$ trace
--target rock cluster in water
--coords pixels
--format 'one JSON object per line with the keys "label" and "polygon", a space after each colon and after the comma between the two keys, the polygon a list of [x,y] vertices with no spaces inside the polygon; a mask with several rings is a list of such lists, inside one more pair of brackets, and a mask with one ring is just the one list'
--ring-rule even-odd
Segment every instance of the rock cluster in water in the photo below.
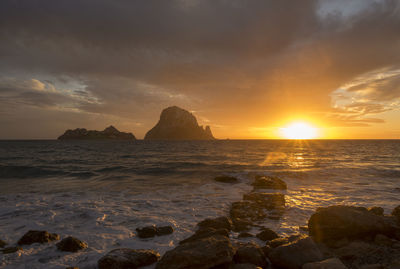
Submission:
{"label": "rock cluster in water", "polygon": [[162,111],[160,118],[158,122],[152,129],[147,132],[144,139],[147,140],[210,140],[214,139],[209,125],[204,128],[198,124],[197,120],[193,114],[187,111],[176,106],[172,106],[167,108]]}
{"label": "rock cluster in water", "polygon": [[109,126],[102,131],[92,130],[88,130],[84,128],[79,128],[72,130],[68,130],[62,135],[57,138],[60,140],[136,140],[135,136],[131,133],[121,132],[117,130],[114,126]]}

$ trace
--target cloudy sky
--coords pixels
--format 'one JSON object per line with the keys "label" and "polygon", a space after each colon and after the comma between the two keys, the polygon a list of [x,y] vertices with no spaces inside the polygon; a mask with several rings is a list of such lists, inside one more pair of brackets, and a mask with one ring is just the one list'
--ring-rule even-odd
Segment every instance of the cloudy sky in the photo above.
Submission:
{"label": "cloudy sky", "polygon": [[140,138],[156,123],[162,109],[172,105],[177,105],[193,112],[201,124],[209,125],[217,138],[276,138],[278,129],[292,121],[301,120],[319,127],[323,138],[400,138],[400,1],[394,0],[251,0],[172,0],[168,1],[88,0],[0,0],[0,139],[55,138],[67,129],[79,127],[102,129],[111,124],[124,131],[130,131]]}

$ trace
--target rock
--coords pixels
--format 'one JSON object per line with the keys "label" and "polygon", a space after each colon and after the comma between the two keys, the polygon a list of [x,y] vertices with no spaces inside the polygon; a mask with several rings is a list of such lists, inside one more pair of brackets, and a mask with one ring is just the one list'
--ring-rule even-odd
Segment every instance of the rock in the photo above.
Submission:
{"label": "rock", "polygon": [[160,254],[154,250],[134,249],[123,248],[119,249],[116,249],[109,252],[98,261],[98,269],[135,269],[143,266],[147,266],[156,263],[160,258]]}
{"label": "rock", "polygon": [[307,263],[303,265],[302,269],[347,269],[347,267],[337,258],[331,258],[319,262]]}
{"label": "rock", "polygon": [[368,208],[368,211],[374,214],[379,216],[383,216],[384,214],[384,209],[381,207],[375,207],[377,206]]}
{"label": "rock", "polygon": [[30,230],[19,239],[18,244],[19,245],[30,245],[34,243],[48,243],[52,241],[60,240],[60,236],[57,234],[50,233],[46,231],[40,231]]}
{"label": "rock", "polygon": [[217,176],[219,177],[215,177],[214,180],[218,182],[227,183],[238,183],[239,181],[236,177],[228,176]]}
{"label": "rock", "polygon": [[280,268],[287,269],[300,269],[304,264],[313,262],[317,262],[323,260],[323,255],[318,247],[310,237],[307,237],[286,245],[282,245],[276,248],[271,250],[268,256],[273,265]]}
{"label": "rock", "polygon": [[256,265],[261,267],[265,267],[267,266],[267,262],[266,257],[264,253],[260,247],[253,243],[249,243],[243,245],[238,248],[233,258],[234,262],[237,263],[247,263]]}
{"label": "rock", "polygon": [[308,238],[304,235],[300,234],[296,234],[288,237],[282,238],[277,238],[272,240],[267,243],[268,246],[272,248],[276,248],[276,247],[294,242],[304,238]]}
{"label": "rock", "polygon": [[374,243],[378,245],[388,246],[392,246],[393,242],[394,243],[391,239],[386,236],[381,234],[377,234],[374,239]]}
{"label": "rock", "polygon": [[365,208],[350,206],[329,206],[329,207],[317,209],[317,212],[312,215],[308,222],[309,232],[310,235],[315,237],[316,241],[322,241],[337,240],[345,237],[352,239],[363,238],[367,236],[374,236],[379,233],[384,234],[392,237],[399,228],[390,217],[382,216],[378,216],[370,212]]}
{"label": "rock", "polygon": [[7,244],[6,242],[0,239],[0,248],[4,248]]}
{"label": "rock", "polygon": [[197,226],[201,228],[205,228],[224,229],[231,231],[232,229],[232,222],[228,217],[222,216],[223,217],[219,217],[212,219],[206,219],[198,223]]}
{"label": "rock", "polygon": [[264,228],[263,231],[262,231],[256,235],[256,237],[263,241],[269,241],[275,239],[279,237],[277,233],[272,230],[268,228]]}
{"label": "rock", "polygon": [[287,186],[285,182],[279,178],[278,177],[268,176],[256,176],[254,182],[250,185],[254,186],[255,189],[273,189],[286,190],[287,188]]}
{"label": "rock", "polygon": [[72,130],[68,130],[62,135],[58,137],[58,140],[136,140],[135,136],[131,133],[127,133],[118,131],[115,127],[109,126],[102,131],[92,130],[88,130],[84,128],[79,128]]}
{"label": "rock", "polygon": [[241,263],[243,264],[234,264],[229,267],[229,269],[262,269],[262,268],[253,264],[245,263]]}
{"label": "rock", "polygon": [[217,235],[225,236],[225,237],[229,238],[229,231],[225,229],[204,228],[203,228],[196,231],[196,233],[189,237],[179,242],[179,244],[184,244],[190,242],[197,241],[197,240],[209,237],[213,237]]}
{"label": "rock", "polygon": [[249,226],[253,225],[252,224],[251,222],[244,219],[236,218],[232,218],[232,226],[233,224],[232,230],[236,232],[246,231],[249,230]]}
{"label": "rock", "polygon": [[272,210],[273,209],[283,209],[285,206],[285,198],[283,194],[277,193],[268,193],[250,192],[252,193],[244,194],[243,196],[243,200],[248,200],[252,201],[256,203],[260,206],[266,209]]}
{"label": "rock", "polygon": [[400,205],[398,206],[396,208],[395,207],[391,213],[393,217],[394,215],[400,223]]}
{"label": "rock", "polygon": [[171,226],[163,226],[161,227],[156,227],[156,235],[159,236],[168,235],[173,233],[174,231],[173,227]]}
{"label": "rock", "polygon": [[165,109],[161,112],[160,118],[157,124],[150,130],[146,134],[144,139],[147,140],[210,140],[214,139],[210,129],[207,125],[205,129],[203,127],[198,125],[197,119],[189,112],[176,106],[172,106]]}
{"label": "rock", "polygon": [[361,265],[360,269],[386,269],[385,266],[384,266],[380,264],[367,264],[362,266]]}
{"label": "rock", "polygon": [[20,247],[6,247],[8,248],[4,248],[2,251],[3,254],[9,254],[14,253],[23,249]]}
{"label": "rock", "polygon": [[[247,220],[245,219],[249,219],[252,221],[256,221],[265,219],[267,216],[265,212],[264,213],[264,208],[259,205],[256,203],[248,201],[241,201],[237,202],[231,203],[230,216],[235,224],[235,229],[246,230],[251,222],[246,223],[242,222]],[[237,225],[240,221],[241,222],[239,227]]]}
{"label": "rock", "polygon": [[244,238],[253,237],[254,235],[250,233],[246,232],[243,232],[239,234],[238,237],[239,238]]}
{"label": "rock", "polygon": [[336,249],[331,250],[334,252],[336,256],[342,260],[347,260],[351,261],[357,259],[358,259],[368,253],[375,252],[373,251],[377,248],[376,247],[368,243],[361,241],[354,241],[349,244],[343,247]]}
{"label": "rock", "polygon": [[80,269],[77,267],[68,267],[65,269]]}
{"label": "rock", "polygon": [[136,228],[137,234],[139,238],[149,238],[153,237],[157,235],[157,229],[155,225],[151,225],[153,226],[148,226],[140,228]]}
{"label": "rock", "polygon": [[156,269],[184,269],[188,268],[195,269],[204,269],[231,264],[234,253],[234,249],[230,241],[226,236],[217,235],[213,237],[209,237],[183,244],[171,250],[166,252],[156,266]]}
{"label": "rock", "polygon": [[58,243],[56,245],[58,250],[62,251],[71,252],[76,252],[80,250],[84,249],[88,247],[87,243],[83,242],[80,240],[76,238],[70,236],[68,237],[63,239]]}

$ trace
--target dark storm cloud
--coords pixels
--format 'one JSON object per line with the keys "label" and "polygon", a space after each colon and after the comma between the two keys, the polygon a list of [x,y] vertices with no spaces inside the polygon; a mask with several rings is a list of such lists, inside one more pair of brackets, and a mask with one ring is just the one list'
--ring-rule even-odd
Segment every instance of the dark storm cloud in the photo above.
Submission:
{"label": "dark storm cloud", "polygon": [[[269,123],[259,120],[259,114],[278,116],[304,110],[308,113],[332,112],[329,94],[356,77],[368,72],[400,64],[399,44],[400,16],[399,2],[394,0],[372,2],[356,11],[350,16],[345,17],[339,12],[318,12],[324,9],[324,1],[311,0],[297,1],[192,0],[154,1],[108,1],[102,0],[62,1],[2,0],[0,4],[0,72],[18,80],[29,75],[44,84],[42,77],[53,77],[81,87],[72,94],[62,94],[49,91],[21,92],[17,94],[4,96],[0,100],[23,100],[31,105],[35,103],[54,107],[67,103],[82,112],[102,114],[132,118],[137,122],[142,117],[145,128],[151,127],[161,108],[174,103],[201,112],[205,118],[212,118],[215,124],[242,124],[257,125]],[[389,99],[399,97],[386,95]]]}

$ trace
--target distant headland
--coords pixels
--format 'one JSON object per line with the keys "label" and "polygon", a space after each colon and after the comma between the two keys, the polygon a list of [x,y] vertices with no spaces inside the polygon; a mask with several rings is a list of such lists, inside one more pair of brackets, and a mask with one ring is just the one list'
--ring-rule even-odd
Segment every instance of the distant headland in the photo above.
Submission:
{"label": "distant headland", "polygon": [[[150,130],[146,134],[144,138],[146,140],[214,140],[214,137],[209,126],[204,127],[199,125],[195,116],[187,110],[175,106],[171,106],[162,111],[158,123]],[[114,126],[110,126],[102,131],[92,130],[88,130],[84,128],[79,128],[72,130],[68,130],[62,135],[57,138],[60,140],[136,140],[135,136],[131,133],[120,132]]]}
{"label": "distant headland", "polygon": [[150,130],[146,134],[144,139],[147,140],[211,140],[215,139],[212,134],[210,127],[208,125],[204,128],[198,124],[196,117],[191,113],[183,109],[176,106],[172,106],[165,109],[161,112],[160,118],[157,124]]}
{"label": "distant headland", "polygon": [[58,140],[136,140],[135,136],[131,133],[121,132],[117,130],[114,126],[109,126],[102,131],[92,130],[88,130],[84,128],[79,128],[72,130],[68,130],[62,135],[58,137]]}

